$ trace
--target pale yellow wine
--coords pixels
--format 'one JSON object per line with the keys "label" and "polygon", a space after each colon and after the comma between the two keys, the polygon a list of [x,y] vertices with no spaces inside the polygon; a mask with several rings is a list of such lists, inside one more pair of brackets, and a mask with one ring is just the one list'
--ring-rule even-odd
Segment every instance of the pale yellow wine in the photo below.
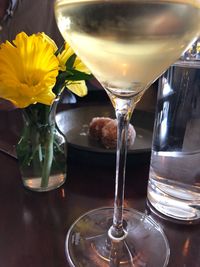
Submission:
{"label": "pale yellow wine", "polygon": [[109,0],[103,1],[85,1],[59,0],[55,6],[55,12],[58,26],[65,39],[69,42],[76,53],[80,57],[103,86],[116,95],[134,95],[148,87],[157,77],[175,61],[179,58],[182,52],[187,48],[188,44],[198,36],[200,32],[200,5],[198,1],[187,0],[167,1],[133,1],[113,1]]}

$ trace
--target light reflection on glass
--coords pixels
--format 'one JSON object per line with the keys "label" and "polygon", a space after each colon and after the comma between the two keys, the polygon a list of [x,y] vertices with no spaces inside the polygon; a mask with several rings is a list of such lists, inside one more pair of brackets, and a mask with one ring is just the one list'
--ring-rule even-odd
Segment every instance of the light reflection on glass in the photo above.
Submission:
{"label": "light reflection on glass", "polygon": [[189,250],[190,246],[190,238],[186,239],[186,240],[183,246],[183,256],[187,257],[188,255]]}

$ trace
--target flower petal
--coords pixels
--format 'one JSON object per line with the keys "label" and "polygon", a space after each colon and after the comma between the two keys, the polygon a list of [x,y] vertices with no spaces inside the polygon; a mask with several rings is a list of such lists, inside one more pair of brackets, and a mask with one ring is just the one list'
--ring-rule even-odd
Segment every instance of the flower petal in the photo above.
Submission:
{"label": "flower petal", "polygon": [[87,67],[86,67],[84,63],[82,63],[82,61],[78,58],[76,58],[74,65],[76,70],[87,73],[87,74],[91,74],[91,73]]}
{"label": "flower petal", "polygon": [[[74,53],[74,52],[71,47],[70,47],[68,43],[65,43],[65,47],[61,54],[57,54],[59,55],[57,56],[60,64],[60,68],[63,72],[64,71],[66,70],[66,66],[65,65],[67,61]],[[74,67],[77,70],[90,74],[91,73],[85,65],[86,64],[82,63],[81,59],[78,57],[76,57],[74,64],[73,68]]]}
{"label": "flower petal", "polygon": [[55,42],[53,41],[55,40],[53,40],[47,35],[43,32],[37,34],[35,35],[41,37],[43,41],[47,42],[53,47],[54,51],[54,54],[58,49],[58,48]]}
{"label": "flower petal", "polygon": [[59,67],[59,62],[57,58],[54,54],[56,48],[53,43],[43,34],[35,34],[28,36],[23,32],[18,34],[12,44],[9,42],[3,43],[0,47],[0,97],[10,100],[18,107],[24,107],[37,102],[50,105],[55,96],[52,91],[53,86],[55,85]]}
{"label": "flower petal", "polygon": [[87,87],[85,83],[85,81],[78,81],[67,85],[67,88],[75,94],[81,97],[85,96],[87,93]]}

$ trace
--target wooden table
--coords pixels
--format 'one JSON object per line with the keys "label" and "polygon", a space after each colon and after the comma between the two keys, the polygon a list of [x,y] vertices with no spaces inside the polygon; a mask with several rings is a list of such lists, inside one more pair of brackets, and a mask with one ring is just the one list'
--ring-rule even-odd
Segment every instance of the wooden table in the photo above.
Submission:
{"label": "wooden table", "polygon": [[[18,167],[17,160],[1,152],[0,153],[0,260],[0,267],[69,267],[65,255],[65,238],[70,225],[81,215],[85,212],[103,206],[112,206],[114,193],[114,166],[106,167],[86,165],[68,161],[67,166],[67,179],[65,184],[59,189],[46,193],[38,193],[29,191],[23,187]],[[173,223],[160,218],[152,214],[155,220],[160,223],[169,241],[171,252],[169,267],[200,267],[200,225],[182,225]],[[125,206],[131,207],[143,212],[146,210],[146,194],[149,166],[149,162],[135,166],[128,166],[127,173],[125,199]]]}

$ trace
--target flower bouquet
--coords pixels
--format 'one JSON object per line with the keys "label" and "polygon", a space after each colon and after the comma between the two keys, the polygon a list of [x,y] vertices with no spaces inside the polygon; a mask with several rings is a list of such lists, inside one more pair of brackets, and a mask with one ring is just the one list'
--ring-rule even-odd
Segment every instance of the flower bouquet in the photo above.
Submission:
{"label": "flower bouquet", "polygon": [[68,89],[79,96],[83,96],[87,94],[86,80],[91,78],[89,71],[76,55],[67,43],[64,43],[62,47],[58,48],[53,40],[43,33],[34,34],[27,36],[24,32],[20,32],[11,43],[7,41],[0,45],[0,97],[10,101],[17,107],[22,109],[24,121],[24,129],[20,140],[16,148],[19,164],[24,184],[27,188],[37,191],[47,191],[58,187],[64,183],[66,175],[66,163],[65,138],[61,132],[56,128],[55,117],[56,109],[59,99],[61,93],[64,89]]}

